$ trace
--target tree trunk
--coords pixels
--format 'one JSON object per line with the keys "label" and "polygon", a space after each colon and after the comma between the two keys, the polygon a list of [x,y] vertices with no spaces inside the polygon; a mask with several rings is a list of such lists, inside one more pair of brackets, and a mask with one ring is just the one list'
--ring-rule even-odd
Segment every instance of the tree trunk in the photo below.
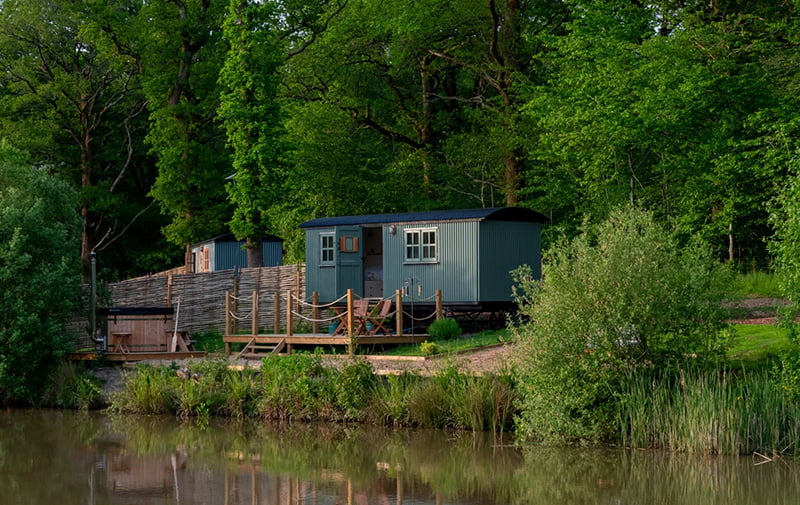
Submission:
{"label": "tree trunk", "polygon": [[247,268],[256,268],[263,267],[263,240],[256,238],[248,237],[246,240],[247,262]]}

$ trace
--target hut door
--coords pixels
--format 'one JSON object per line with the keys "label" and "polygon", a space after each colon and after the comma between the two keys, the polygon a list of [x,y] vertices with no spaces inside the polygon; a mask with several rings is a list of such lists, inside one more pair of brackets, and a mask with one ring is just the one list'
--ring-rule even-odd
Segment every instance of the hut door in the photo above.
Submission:
{"label": "hut door", "polygon": [[368,227],[363,230],[364,242],[364,251],[363,255],[364,273],[364,296],[371,298],[383,298],[383,260],[382,247],[383,239],[381,227]]}
{"label": "hut door", "polygon": [[363,287],[363,238],[362,228],[358,226],[344,226],[336,228],[336,241],[335,246],[338,251],[337,258],[337,291],[342,294],[348,289],[353,289],[359,296],[364,296]]}

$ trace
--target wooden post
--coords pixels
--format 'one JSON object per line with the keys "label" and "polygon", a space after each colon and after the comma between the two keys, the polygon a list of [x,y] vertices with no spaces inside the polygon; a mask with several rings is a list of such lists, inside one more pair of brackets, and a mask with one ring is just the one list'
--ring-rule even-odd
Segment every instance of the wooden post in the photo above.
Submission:
{"label": "wooden post", "polygon": [[297,312],[300,313],[300,308],[299,299],[301,298],[300,289],[301,282],[300,281],[300,265],[296,263],[295,268],[295,292],[297,295],[298,300],[296,304]]}
{"label": "wooden post", "polygon": [[[231,308],[231,294],[228,290],[225,293],[225,335],[232,335]],[[230,343],[225,341],[225,350],[227,354],[230,354]]]}
{"label": "wooden post", "polygon": [[443,303],[442,290],[438,288],[435,292],[436,310],[436,319],[443,319]]}
{"label": "wooden post", "polygon": [[293,336],[293,308],[292,293],[290,290],[286,292],[287,298],[287,325],[286,332],[287,336]]}
{"label": "wooden post", "polygon": [[274,295],[274,305],[273,328],[273,332],[276,336],[281,333],[281,295],[279,291],[276,291]]}
{"label": "wooden post", "polygon": [[347,313],[346,318],[347,324],[348,346],[348,352],[350,356],[353,356],[355,351],[354,338],[354,324],[353,311],[354,293],[352,289],[347,289]]}
{"label": "wooden post", "polygon": [[396,292],[396,309],[395,316],[397,336],[403,335],[403,299],[402,290],[398,289]]}
{"label": "wooden post", "polygon": [[[238,308],[239,286],[239,280],[238,275],[234,274],[232,300],[232,311],[238,315]],[[234,333],[238,332],[238,321],[235,317],[232,320],[232,332]]]}
{"label": "wooden post", "polygon": [[229,291],[225,291],[225,334],[228,335],[232,334],[231,317],[231,295]]}
{"label": "wooden post", "polygon": [[258,310],[259,292],[255,290],[252,293],[252,316],[251,333],[253,337],[257,336],[259,332],[258,330],[259,326],[259,315]]}
{"label": "wooden post", "polygon": [[312,293],[312,334],[319,334],[319,327],[318,323],[319,315],[319,309],[318,305],[319,301],[319,295],[316,291]]}

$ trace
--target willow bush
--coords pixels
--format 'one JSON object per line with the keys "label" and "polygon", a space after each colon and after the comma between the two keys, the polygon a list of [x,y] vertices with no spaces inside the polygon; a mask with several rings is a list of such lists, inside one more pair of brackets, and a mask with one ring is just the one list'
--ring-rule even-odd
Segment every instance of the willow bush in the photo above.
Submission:
{"label": "willow bush", "polygon": [[73,346],[74,338],[67,329],[67,323],[80,305],[80,218],[76,210],[79,205],[78,194],[63,180],[31,164],[27,156],[0,140],[0,260],[0,372],[0,404],[9,403],[38,404],[48,386],[48,379],[65,358],[65,353]]}
{"label": "willow bush", "polygon": [[628,374],[642,367],[673,368],[687,360],[710,363],[722,356],[728,341],[720,303],[727,272],[712,260],[708,252],[695,245],[681,246],[674,232],[656,223],[652,215],[632,207],[613,212],[607,220],[594,228],[585,227],[577,238],[558,242],[543,255],[542,282],[532,280],[529,268],[515,271],[521,313],[527,322],[516,327],[521,351],[518,371],[521,397],[519,431],[524,438],[555,442],[584,440],[597,441],[613,438],[616,433],[616,410],[621,383]]}

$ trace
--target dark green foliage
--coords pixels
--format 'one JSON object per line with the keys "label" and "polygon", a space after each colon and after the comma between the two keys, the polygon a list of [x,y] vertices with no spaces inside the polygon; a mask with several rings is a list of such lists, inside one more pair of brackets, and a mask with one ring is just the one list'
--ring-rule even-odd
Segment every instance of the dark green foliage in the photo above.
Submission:
{"label": "dark green foliage", "polygon": [[123,42],[135,48],[144,71],[142,86],[148,104],[149,124],[145,139],[157,161],[158,174],[150,193],[170,221],[162,230],[168,241],[181,247],[222,233],[231,215],[225,192],[225,178],[231,174],[230,162],[224,146],[224,136],[215,120],[219,101],[220,90],[218,79],[227,49],[221,29],[226,3],[221,1],[203,2],[193,0],[177,4],[166,2],[147,2],[130,21],[131,28]]}
{"label": "dark green foliage", "polygon": [[800,399],[800,350],[796,349],[796,344],[793,350],[784,353],[777,362],[773,364],[772,377],[776,383],[789,399],[796,402]]}
{"label": "dark green foliage", "polygon": [[655,223],[650,214],[634,209],[618,210],[599,227],[586,229],[577,239],[560,243],[550,250],[544,261],[542,282],[533,282],[523,271],[517,272],[525,297],[520,299],[522,312],[531,321],[519,328],[521,387],[523,395],[521,425],[524,436],[548,441],[601,440],[613,436],[615,406],[620,383],[627,374],[641,366],[674,367],[687,360],[703,363],[713,362],[722,357],[727,341],[720,301],[725,272],[696,246],[681,248],[672,233]]}
{"label": "dark green foliage", "polygon": [[334,383],[327,378],[331,371],[323,366],[319,355],[304,353],[295,353],[285,356],[271,356],[263,359],[261,369],[261,396],[259,400],[259,412],[266,418],[286,420],[292,419],[305,420],[316,418],[328,418],[335,402]]}
{"label": "dark green foliage", "polygon": [[453,339],[459,337],[461,334],[462,330],[459,324],[455,319],[449,318],[438,319],[430,324],[427,330],[433,340],[440,340]]}
{"label": "dark green foliage", "polygon": [[0,146],[0,260],[0,376],[0,403],[11,401],[33,403],[37,402],[44,389],[51,372],[71,346],[72,336],[67,333],[65,324],[78,306],[80,291],[79,244],[80,226],[76,209],[76,194],[60,179],[30,166],[25,156],[3,142]]}
{"label": "dark green foliage", "polygon": [[71,363],[64,361],[55,369],[51,375],[48,388],[42,400],[43,405],[69,409],[87,410],[91,408],[97,408],[101,406],[102,382],[79,364]]}
{"label": "dark green foliage", "polygon": [[216,331],[206,331],[204,332],[192,333],[191,337],[194,342],[194,348],[201,351],[205,351],[211,353],[221,352],[224,351],[224,343],[222,338],[222,334]]}
{"label": "dark green foliage", "polygon": [[365,360],[356,358],[345,363],[335,380],[335,387],[336,403],[339,409],[343,411],[347,418],[357,419],[363,416],[363,411],[372,399],[377,382],[371,364]]}

